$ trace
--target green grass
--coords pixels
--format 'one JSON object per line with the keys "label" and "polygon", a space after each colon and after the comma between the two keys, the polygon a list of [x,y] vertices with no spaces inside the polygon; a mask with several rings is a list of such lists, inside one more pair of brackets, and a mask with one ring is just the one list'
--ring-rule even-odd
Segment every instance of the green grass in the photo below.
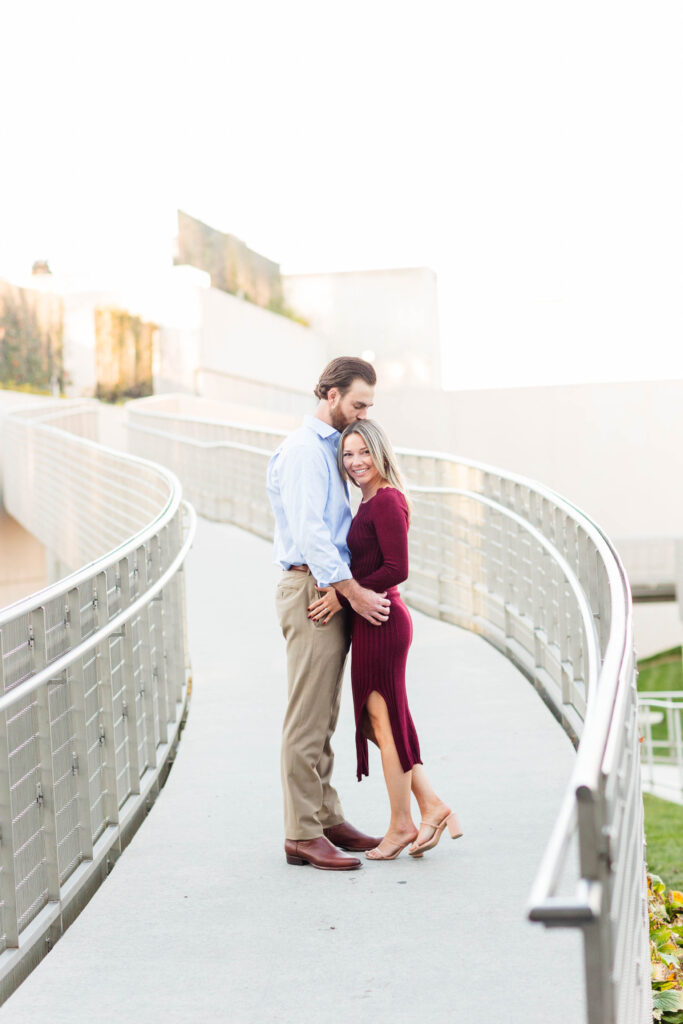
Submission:
{"label": "green grass", "polygon": [[668,889],[683,890],[683,806],[647,794],[643,794],[645,817],[645,830],[647,842],[647,861],[648,871],[661,877]]}
{"label": "green grass", "polygon": [[[669,889],[683,890],[683,806],[656,797],[649,794],[644,794],[645,826],[648,870],[662,878]],[[643,692],[683,689],[683,671],[682,650],[680,646],[639,661],[638,691]],[[664,723],[652,727],[653,738],[664,738],[666,727]]]}
{"label": "green grass", "polygon": [[683,689],[683,669],[682,648],[679,646],[642,660],[638,662],[639,673],[638,682],[638,690],[642,692]]}
{"label": "green grass", "polygon": [[[682,647],[670,649],[638,662],[639,673],[638,680],[638,691],[654,693],[660,691],[683,690],[683,672]],[[666,720],[652,726],[652,740],[665,740],[668,734]],[[674,756],[674,751],[662,746],[658,751],[661,755]]]}

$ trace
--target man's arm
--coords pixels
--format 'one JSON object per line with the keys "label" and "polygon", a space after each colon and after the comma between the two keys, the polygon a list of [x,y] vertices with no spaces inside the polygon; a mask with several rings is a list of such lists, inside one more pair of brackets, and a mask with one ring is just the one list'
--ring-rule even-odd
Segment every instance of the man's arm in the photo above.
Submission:
{"label": "man's arm", "polygon": [[373,625],[380,625],[389,619],[390,602],[385,593],[380,594],[362,587],[353,579],[332,582],[332,586],[348,600],[354,610]]}
{"label": "man's arm", "polygon": [[340,555],[324,517],[328,495],[329,479],[327,465],[323,454],[309,448],[295,447],[282,454],[279,463],[279,482],[280,498],[292,540],[320,587],[330,586],[334,580],[348,579],[351,575],[349,568]]}
{"label": "man's arm", "polygon": [[332,586],[347,599],[356,612],[375,625],[380,625],[389,618],[390,603],[385,596],[361,587],[353,580],[349,569],[340,556],[324,521],[324,511],[327,498],[328,472],[324,456],[307,448],[292,448],[281,456],[279,467],[280,497],[294,541],[301,551],[306,563],[320,586]]}

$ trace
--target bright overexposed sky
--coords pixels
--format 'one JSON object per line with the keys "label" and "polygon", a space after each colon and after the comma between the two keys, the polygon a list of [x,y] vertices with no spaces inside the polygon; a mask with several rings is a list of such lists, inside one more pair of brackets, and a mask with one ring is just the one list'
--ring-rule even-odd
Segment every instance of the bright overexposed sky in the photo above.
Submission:
{"label": "bright overexposed sky", "polygon": [[105,5],[80,0],[38,1],[2,11],[0,207],[0,276],[18,276],[43,257],[57,274],[145,272],[169,259],[177,207],[243,239],[290,273],[428,265],[438,274],[445,385],[456,388],[683,377],[681,286],[683,266],[683,6],[676,0],[554,3],[550,0],[348,1],[122,2]]}

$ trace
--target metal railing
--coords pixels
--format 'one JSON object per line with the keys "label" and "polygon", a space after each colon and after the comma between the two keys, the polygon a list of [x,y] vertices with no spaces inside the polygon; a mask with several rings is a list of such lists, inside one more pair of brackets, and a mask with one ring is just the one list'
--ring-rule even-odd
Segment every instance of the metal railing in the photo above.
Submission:
{"label": "metal railing", "polygon": [[643,786],[654,793],[683,803],[683,694],[679,691],[656,691],[639,694],[639,713],[641,737],[641,755],[643,770]]}
{"label": "metal railing", "polygon": [[[533,481],[454,456],[398,449],[414,503],[410,535],[410,573],[403,595],[415,608],[480,633],[526,674],[578,747],[573,773],[532,890],[528,916],[550,927],[580,927],[584,935],[586,999],[589,1024],[651,1024],[651,994],[635,663],[629,583],[616,551],[597,525],[564,498]],[[174,469],[202,514],[234,523],[270,539],[274,522],[263,488],[267,461],[284,434],[280,431],[254,430],[239,424],[179,416],[144,399],[127,405],[131,448]],[[577,844],[579,870],[573,894],[561,895],[558,888]]]}
{"label": "metal railing", "polygon": [[181,500],[181,484],[168,470],[95,444],[97,406],[89,402],[56,402],[8,414],[4,422],[4,498],[8,511],[51,550],[72,574],[0,612],[0,998],[6,998],[81,909],[132,835],[159,789],[177,740],[189,690],[182,565],[194,535],[195,511]]}

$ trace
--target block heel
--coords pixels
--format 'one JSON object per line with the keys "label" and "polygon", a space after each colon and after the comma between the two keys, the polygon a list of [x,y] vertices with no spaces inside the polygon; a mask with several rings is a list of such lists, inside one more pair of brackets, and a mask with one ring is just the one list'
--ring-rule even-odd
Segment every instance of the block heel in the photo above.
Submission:
{"label": "block heel", "polygon": [[413,847],[408,853],[413,857],[419,857],[425,852],[435,847],[438,843],[444,830],[448,827],[451,837],[454,839],[461,837],[463,833],[456,814],[450,811],[439,823],[421,821],[421,826],[426,825],[434,830],[432,837],[427,841],[418,846]]}
{"label": "block heel", "polygon": [[452,812],[447,819],[448,828],[452,839],[456,839],[463,836],[461,827],[456,814]]}
{"label": "block heel", "polygon": [[287,863],[291,865],[306,866],[309,862],[302,858],[295,856],[291,854],[287,853],[286,858]]}

